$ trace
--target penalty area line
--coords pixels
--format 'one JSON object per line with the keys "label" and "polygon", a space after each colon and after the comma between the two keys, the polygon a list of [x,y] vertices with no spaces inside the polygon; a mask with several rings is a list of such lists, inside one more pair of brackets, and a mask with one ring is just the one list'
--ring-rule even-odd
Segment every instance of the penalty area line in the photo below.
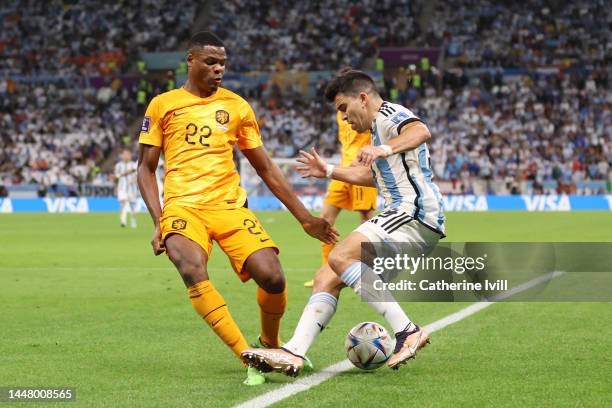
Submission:
{"label": "penalty area line", "polygon": [[[234,406],[234,408],[264,408],[281,401],[294,395],[314,387],[333,377],[338,374],[351,370],[354,367],[348,359],[339,362],[311,375],[306,376],[256,397]],[[497,302],[508,298],[514,295],[561,276],[565,273],[556,271],[542,275],[512,288],[496,296],[490,301],[485,301],[474,303],[469,306],[435,321],[424,327],[430,333],[437,331],[462,320],[488,307]]]}

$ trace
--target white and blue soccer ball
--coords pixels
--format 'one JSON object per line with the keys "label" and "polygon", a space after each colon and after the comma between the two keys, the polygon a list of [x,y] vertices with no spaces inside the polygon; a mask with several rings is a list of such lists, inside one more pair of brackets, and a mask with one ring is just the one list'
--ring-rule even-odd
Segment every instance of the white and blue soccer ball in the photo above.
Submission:
{"label": "white and blue soccer ball", "polygon": [[357,367],[364,370],[373,370],[383,366],[393,353],[395,342],[384,327],[374,322],[362,322],[352,328],[348,334],[345,343],[346,354],[350,362]]}

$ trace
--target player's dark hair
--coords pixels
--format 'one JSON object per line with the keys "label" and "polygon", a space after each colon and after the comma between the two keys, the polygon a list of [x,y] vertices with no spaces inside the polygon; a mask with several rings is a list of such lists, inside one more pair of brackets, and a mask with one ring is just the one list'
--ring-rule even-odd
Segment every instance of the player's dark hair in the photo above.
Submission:
{"label": "player's dark hair", "polygon": [[328,102],[333,102],[337,94],[339,93],[355,95],[361,92],[377,92],[376,86],[374,80],[369,75],[364,72],[350,68],[343,68],[338,74],[328,85],[325,91],[325,97]]}
{"label": "player's dark hair", "polygon": [[200,31],[192,36],[188,44],[188,50],[195,46],[205,46],[224,47],[223,43],[220,38],[216,36],[216,35],[209,31]]}

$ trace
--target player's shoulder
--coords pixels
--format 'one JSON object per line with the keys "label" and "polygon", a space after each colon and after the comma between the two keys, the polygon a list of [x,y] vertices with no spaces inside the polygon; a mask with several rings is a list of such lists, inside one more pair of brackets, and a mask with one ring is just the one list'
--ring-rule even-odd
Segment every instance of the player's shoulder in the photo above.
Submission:
{"label": "player's shoulder", "polygon": [[181,88],[176,88],[159,94],[154,97],[153,100],[164,101],[168,101],[183,97],[185,93],[185,91]]}
{"label": "player's shoulder", "polygon": [[391,125],[399,125],[407,121],[413,121],[420,120],[416,114],[406,107],[402,105],[384,101],[379,110],[379,118],[382,123],[387,122]]}
{"label": "player's shoulder", "polygon": [[150,106],[155,106],[160,114],[160,116],[164,116],[164,112],[174,109],[178,106],[182,105],[187,96],[185,92],[181,88],[177,88],[172,90],[161,93],[153,97],[150,102]]}
{"label": "player's shoulder", "polygon": [[404,106],[399,104],[393,103],[384,100],[379,110],[383,118],[390,118],[396,115],[401,112],[402,112],[410,116],[417,117],[411,110]]}
{"label": "player's shoulder", "polygon": [[225,88],[219,87],[216,94],[217,99],[226,101],[232,103],[236,104],[238,106],[251,106],[243,97],[236,93]]}

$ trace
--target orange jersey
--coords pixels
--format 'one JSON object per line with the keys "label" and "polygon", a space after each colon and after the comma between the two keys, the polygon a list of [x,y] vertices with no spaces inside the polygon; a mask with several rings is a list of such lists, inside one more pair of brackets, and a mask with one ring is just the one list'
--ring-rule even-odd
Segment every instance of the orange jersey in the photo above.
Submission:
{"label": "orange jersey", "polygon": [[362,147],[370,144],[370,132],[368,131],[361,133],[355,132],[346,121],[342,120],[341,113],[338,111],[337,116],[338,132],[339,140],[342,146],[342,157],[341,166],[349,166],[356,158],[358,153]]}
{"label": "orange jersey", "polygon": [[254,112],[248,103],[238,95],[224,88],[219,88],[211,97],[201,98],[182,88],[163,93],[153,98],[148,107],[143,121],[139,143],[162,147],[166,169],[164,183],[164,208],[175,204],[200,209],[227,209],[243,207],[246,199],[246,192],[240,185],[240,179],[233,160],[233,147],[236,143],[239,149],[252,149],[262,146],[261,136]]}

